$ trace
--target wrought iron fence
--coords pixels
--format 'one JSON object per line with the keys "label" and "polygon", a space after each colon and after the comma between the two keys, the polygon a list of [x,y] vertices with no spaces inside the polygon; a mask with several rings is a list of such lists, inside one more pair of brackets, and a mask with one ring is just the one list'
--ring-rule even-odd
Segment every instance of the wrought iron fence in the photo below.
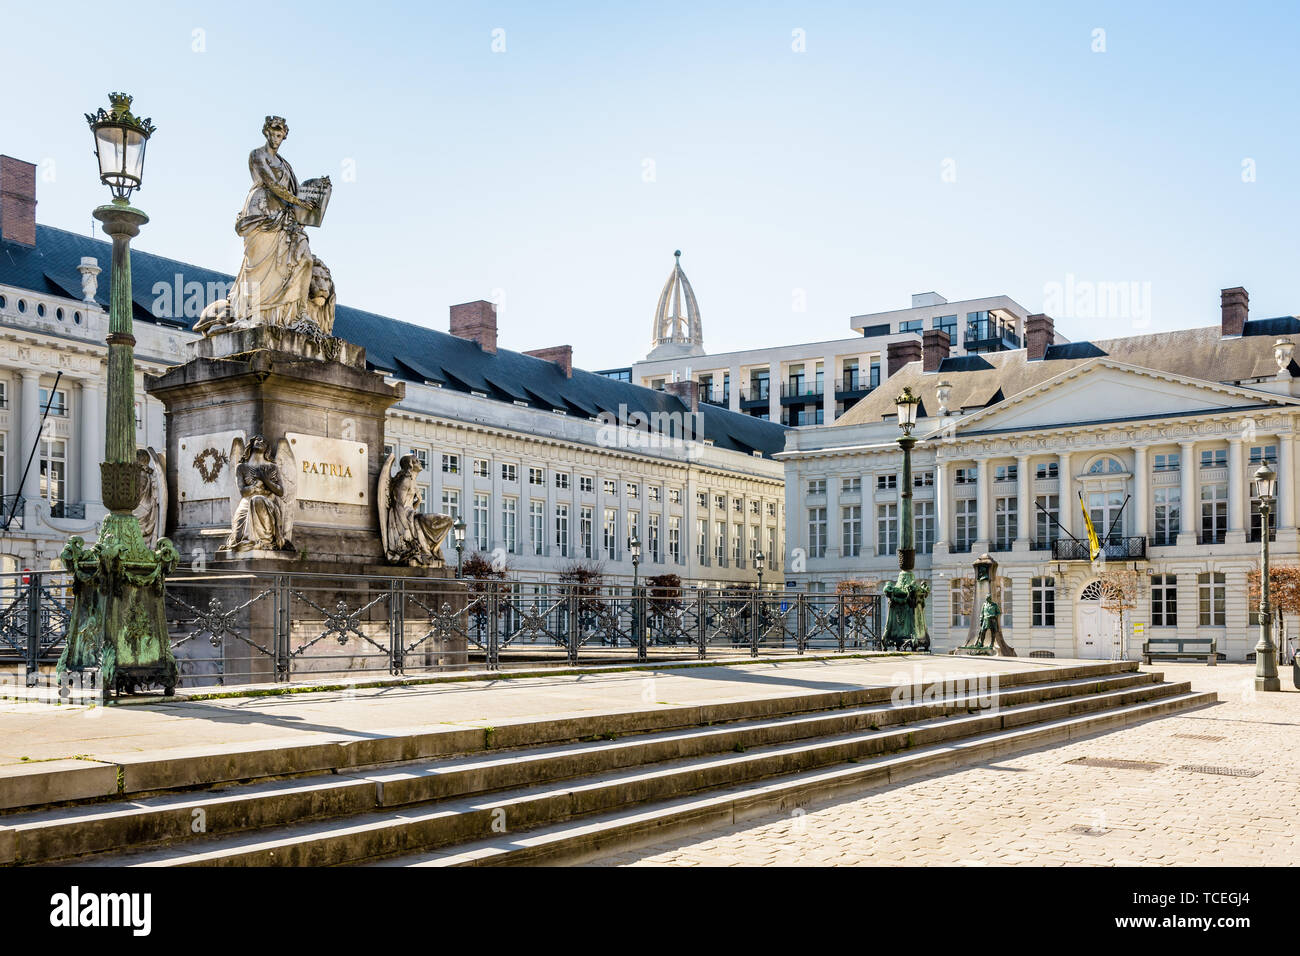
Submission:
{"label": "wrought iron fence", "polygon": [[[502,669],[754,656],[762,653],[881,649],[882,624],[880,595],[848,595],[771,590],[494,581],[352,575],[333,577],[300,573],[225,573],[214,571],[168,579],[165,611],[183,688],[378,674],[395,675],[466,669]],[[63,572],[0,576],[0,656],[24,661],[29,676],[56,662],[63,646],[71,603],[70,582]]]}

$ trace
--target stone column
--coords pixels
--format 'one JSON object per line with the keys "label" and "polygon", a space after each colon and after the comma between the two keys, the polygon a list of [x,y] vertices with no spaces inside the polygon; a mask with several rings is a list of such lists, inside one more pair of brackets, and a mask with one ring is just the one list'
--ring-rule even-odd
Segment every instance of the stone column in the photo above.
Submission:
{"label": "stone column", "polygon": [[[840,512],[839,496],[841,476],[829,473],[826,477],[827,541],[826,555],[828,559],[843,557],[842,540],[842,516]],[[865,503],[870,499],[868,492],[865,488],[861,497],[866,511]],[[863,475],[864,485],[873,478],[868,475]],[[864,513],[864,526],[866,522]]]}
{"label": "stone column", "polygon": [[[35,500],[39,495],[40,449],[33,456],[33,450],[37,445],[40,427],[42,407],[39,400],[39,388],[40,372],[33,369],[23,369],[18,372],[21,378],[19,414],[21,440],[20,445],[11,456],[12,465],[21,484],[17,491],[29,501]],[[23,471],[26,466],[31,455],[31,464],[24,478]]]}
{"label": "stone column", "polygon": [[1278,485],[1278,515],[1277,526],[1279,531],[1295,526],[1297,488],[1294,481],[1295,442],[1291,434],[1281,434],[1279,438],[1278,460],[1276,469]]}
{"label": "stone column", "polygon": [[1133,488],[1133,535],[1144,537],[1148,535],[1148,507],[1150,476],[1148,466],[1148,450],[1145,446],[1134,447]]}
{"label": "stone column", "polygon": [[1196,543],[1197,526],[1196,522],[1195,477],[1197,464],[1194,457],[1195,441],[1180,442],[1180,530],[1178,545],[1192,545]]}
{"label": "stone column", "polygon": [[[1058,502],[1059,508],[1058,519],[1063,530],[1074,534],[1076,523],[1074,515],[1077,504],[1074,491],[1070,452],[1060,452],[1058,456]],[[1060,536],[1065,536],[1063,531]]]}
{"label": "stone column", "polygon": [[729,369],[729,391],[728,408],[733,411],[740,412],[740,400],[742,387],[740,366],[738,363],[732,365]]}
{"label": "stone column", "polygon": [[79,403],[80,459],[80,500],[89,507],[101,505],[101,478],[99,465],[104,448],[101,433],[101,424],[103,416],[100,400],[99,382],[91,379],[80,379],[78,383],[80,399]]}
{"label": "stone column", "polygon": [[976,538],[978,543],[977,548],[987,550],[991,541],[990,526],[990,512],[992,505],[992,489],[990,483],[990,473],[989,462],[986,458],[977,460],[977,529]]}
{"label": "stone column", "polygon": [[1243,520],[1243,510],[1245,489],[1243,485],[1244,469],[1243,446],[1240,438],[1230,438],[1228,460],[1228,526],[1225,540],[1229,543],[1244,543],[1246,536]]}
{"label": "stone column", "polygon": [[936,460],[935,465],[935,491],[934,495],[935,509],[935,538],[934,553],[939,554],[947,554],[949,549],[948,538],[948,513],[950,492],[948,486],[948,466],[946,461]]}
{"label": "stone column", "polygon": [[836,372],[836,358],[833,352],[823,356],[823,423],[830,426],[835,420],[837,377]]}
{"label": "stone column", "polygon": [[1017,533],[1012,549],[1018,551],[1028,551],[1030,542],[1032,518],[1033,477],[1031,471],[1030,455],[1020,455],[1017,460]]}

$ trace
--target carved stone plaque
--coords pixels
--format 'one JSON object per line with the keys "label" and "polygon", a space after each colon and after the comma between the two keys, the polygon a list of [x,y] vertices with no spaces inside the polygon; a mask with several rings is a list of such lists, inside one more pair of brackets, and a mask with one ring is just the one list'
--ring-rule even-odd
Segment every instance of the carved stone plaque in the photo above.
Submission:
{"label": "carved stone plaque", "polygon": [[371,495],[368,476],[368,448],[365,443],[288,432],[284,435],[289,441],[293,453],[297,496],[300,501],[313,501],[337,504],[368,505]]}
{"label": "carved stone plaque", "polygon": [[195,501],[213,499],[230,499],[233,487],[233,469],[237,463],[228,460],[233,440],[237,437],[247,440],[243,429],[182,438],[178,444],[179,461],[176,466],[179,493],[182,501]]}

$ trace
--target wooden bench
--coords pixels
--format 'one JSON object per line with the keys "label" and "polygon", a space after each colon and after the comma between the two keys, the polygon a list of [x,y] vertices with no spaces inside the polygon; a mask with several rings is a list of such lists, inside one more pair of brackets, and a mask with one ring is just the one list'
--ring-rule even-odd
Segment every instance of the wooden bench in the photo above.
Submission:
{"label": "wooden bench", "polygon": [[1218,663],[1217,640],[1210,638],[1183,639],[1179,638],[1157,638],[1143,642],[1143,664],[1150,665],[1153,659],[1172,660],[1187,658],[1205,659],[1207,666],[1213,666]]}

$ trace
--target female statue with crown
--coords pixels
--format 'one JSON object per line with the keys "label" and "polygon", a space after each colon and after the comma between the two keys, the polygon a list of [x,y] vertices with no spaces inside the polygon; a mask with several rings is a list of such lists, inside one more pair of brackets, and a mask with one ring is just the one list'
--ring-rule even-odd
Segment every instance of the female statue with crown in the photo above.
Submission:
{"label": "female statue with crown", "polygon": [[[303,225],[319,225],[329,188],[328,177],[300,184],[290,164],[278,151],[289,130],[284,117],[267,116],[262,131],[267,143],[249,153],[249,163],[252,185],[236,221],[236,232],[244,241],[244,257],[229,299],[208,306],[194,330],[208,334],[221,328],[266,325],[293,326],[321,324],[317,315],[326,296],[320,288],[313,289],[313,268],[325,268],[313,255]],[[332,314],[332,281],[328,292]]]}

